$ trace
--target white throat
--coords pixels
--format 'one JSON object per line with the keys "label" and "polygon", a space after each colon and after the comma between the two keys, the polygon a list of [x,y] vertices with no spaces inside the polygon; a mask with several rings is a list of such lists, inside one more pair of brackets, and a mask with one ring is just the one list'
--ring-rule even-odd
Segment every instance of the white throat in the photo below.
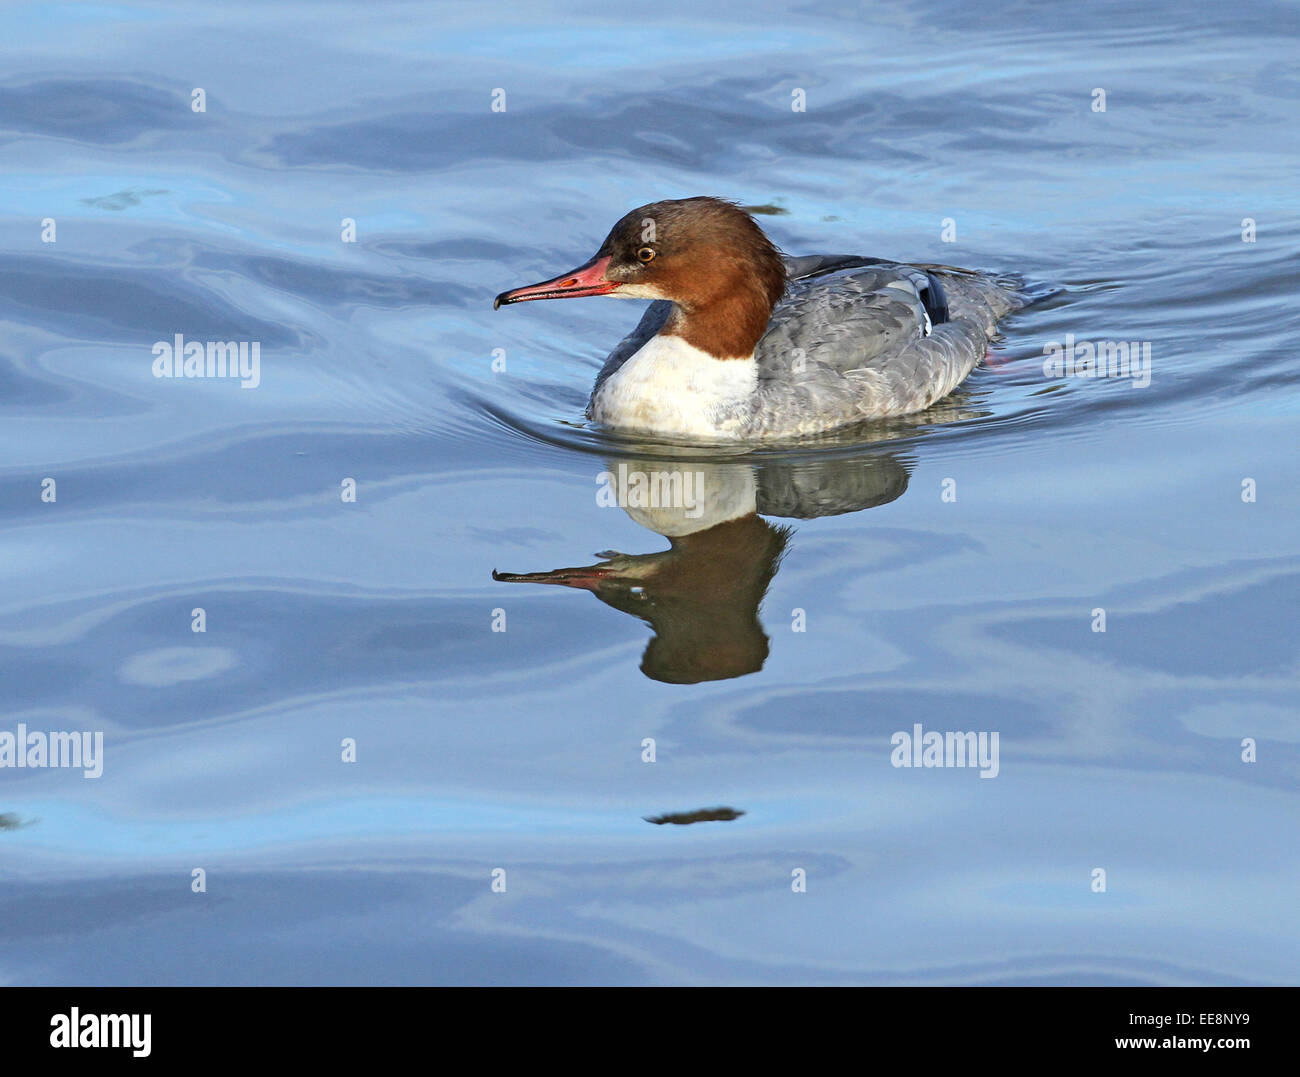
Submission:
{"label": "white throat", "polygon": [[688,438],[721,438],[738,436],[738,426],[757,387],[757,364],[753,356],[742,359],[718,359],[677,336],[659,335],[653,337],[608,377],[592,399],[588,415],[594,420],[622,430]]}

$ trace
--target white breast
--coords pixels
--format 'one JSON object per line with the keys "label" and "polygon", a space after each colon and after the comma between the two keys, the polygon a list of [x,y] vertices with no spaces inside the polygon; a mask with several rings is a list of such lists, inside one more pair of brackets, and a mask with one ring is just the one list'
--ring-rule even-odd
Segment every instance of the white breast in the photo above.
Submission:
{"label": "white breast", "polygon": [[757,364],[753,358],[720,360],[674,336],[656,335],[606,379],[592,400],[589,411],[591,419],[621,430],[670,436],[719,438],[733,436],[745,404],[757,389]]}

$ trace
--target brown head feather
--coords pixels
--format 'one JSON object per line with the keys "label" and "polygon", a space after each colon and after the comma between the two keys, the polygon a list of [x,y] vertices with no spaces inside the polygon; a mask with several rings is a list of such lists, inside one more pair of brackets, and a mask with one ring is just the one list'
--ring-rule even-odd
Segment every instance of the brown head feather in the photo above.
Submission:
{"label": "brown head feather", "polygon": [[720,358],[748,358],[766,330],[773,307],[785,291],[786,276],[779,252],[751,216],[736,204],[709,196],[651,203],[629,212],[612,229],[596,257],[610,256],[606,277],[629,288],[644,289],[646,297],[670,299],[677,309],[662,330]]}

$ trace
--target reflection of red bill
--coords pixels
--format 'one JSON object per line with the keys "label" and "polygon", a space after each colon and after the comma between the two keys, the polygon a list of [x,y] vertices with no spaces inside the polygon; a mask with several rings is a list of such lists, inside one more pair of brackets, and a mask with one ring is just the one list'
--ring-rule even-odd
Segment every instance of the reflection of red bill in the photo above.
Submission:
{"label": "reflection of red bill", "polygon": [[546,572],[524,573],[512,573],[493,570],[492,575],[493,580],[505,582],[524,582],[561,585],[595,592],[614,575],[611,570],[600,566],[592,566],[583,568],[565,568]]}

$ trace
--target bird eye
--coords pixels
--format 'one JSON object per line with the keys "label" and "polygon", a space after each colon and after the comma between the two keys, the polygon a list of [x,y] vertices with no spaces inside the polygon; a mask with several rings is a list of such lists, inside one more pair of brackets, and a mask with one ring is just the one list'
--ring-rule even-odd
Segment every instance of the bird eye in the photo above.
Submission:
{"label": "bird eye", "polygon": [[637,249],[636,256],[641,263],[648,263],[653,260],[656,254],[653,248],[647,246]]}

